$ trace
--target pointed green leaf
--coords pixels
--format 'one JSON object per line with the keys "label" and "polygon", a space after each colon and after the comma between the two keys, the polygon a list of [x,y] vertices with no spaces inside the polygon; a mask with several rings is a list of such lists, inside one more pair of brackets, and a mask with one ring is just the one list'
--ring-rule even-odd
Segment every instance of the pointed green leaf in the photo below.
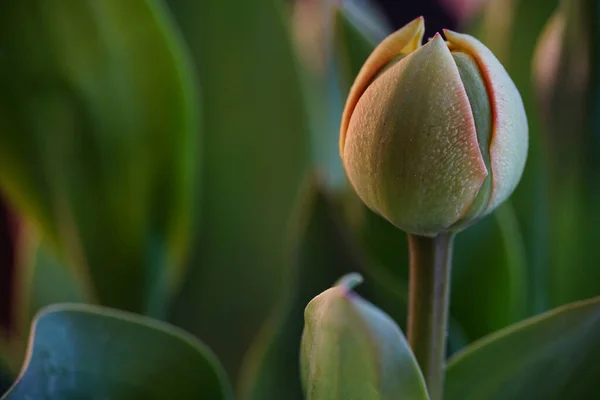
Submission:
{"label": "pointed green leaf", "polygon": [[0,182],[11,201],[40,227],[45,237],[66,256],[69,266],[89,269],[99,301],[107,305],[156,314],[161,314],[180,273],[187,244],[191,205],[190,189],[197,106],[188,88],[191,84],[184,53],[162,3],[155,0],[119,1],[66,0],[50,6],[43,0],[10,1],[3,8],[0,18]]}
{"label": "pointed green leaf", "polygon": [[251,340],[277,301],[277,296],[282,292],[280,283],[288,267],[286,256],[287,228],[301,183],[309,164],[307,127],[295,60],[281,2],[270,0],[241,1],[237,0],[202,1],[190,0],[168,0],[168,4],[180,27],[190,49],[202,87],[200,92],[203,99],[203,167],[202,198],[197,200],[201,209],[202,223],[197,231],[191,259],[192,268],[174,308],[173,321],[201,337],[214,349],[234,377]]}
{"label": "pointed green leaf", "polygon": [[301,353],[301,375],[307,400],[363,400],[428,399],[424,379],[411,350],[400,329],[390,317],[351,290],[363,280],[359,274],[351,274],[341,279],[337,285],[315,297],[305,309],[305,324],[302,338]]}
{"label": "pointed green leaf", "polygon": [[99,307],[63,304],[46,308],[38,315],[33,326],[27,361],[17,382],[2,399],[11,400],[30,398],[41,399],[94,398],[127,399],[204,399],[219,400],[231,398],[230,391],[222,369],[208,348],[187,333],[169,325],[137,315]]}
{"label": "pointed green leaf", "polygon": [[600,397],[600,387],[598,383],[600,372],[597,367],[597,361],[600,356],[600,297],[589,300],[564,306],[497,332],[473,344],[450,360],[447,371],[445,400],[488,400],[525,399],[529,400],[592,399]]}

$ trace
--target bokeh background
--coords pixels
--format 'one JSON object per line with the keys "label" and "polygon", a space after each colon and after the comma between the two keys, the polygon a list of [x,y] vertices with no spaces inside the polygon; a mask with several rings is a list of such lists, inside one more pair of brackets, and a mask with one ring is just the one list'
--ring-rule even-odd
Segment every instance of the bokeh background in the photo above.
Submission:
{"label": "bokeh background", "polygon": [[597,176],[600,148],[598,39],[600,35],[592,1],[514,0],[363,1],[337,0],[162,0],[119,2],[21,0],[6,2],[0,20],[0,366],[8,383],[21,364],[31,317],[43,306],[58,302],[96,303],[166,320],[200,337],[220,358],[241,399],[301,399],[297,357],[305,304],[346,272],[361,272],[366,282],[357,290],[405,327],[408,271],[406,235],[364,207],[345,181],[337,146],[339,123],[346,94],[363,60],[383,37],[420,15],[425,16],[426,38],[445,28],[468,32],[484,42],[502,62],[522,94],[530,126],[530,152],[523,179],[509,202],[457,238],[453,273],[449,349],[451,353],[498,329],[568,302],[600,295],[600,254],[595,247],[600,235],[600,185]]}

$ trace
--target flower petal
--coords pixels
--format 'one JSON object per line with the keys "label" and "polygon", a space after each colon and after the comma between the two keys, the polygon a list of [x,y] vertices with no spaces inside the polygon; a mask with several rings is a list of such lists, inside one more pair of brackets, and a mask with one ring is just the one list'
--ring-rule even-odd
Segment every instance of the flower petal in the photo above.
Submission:
{"label": "flower petal", "polygon": [[515,85],[502,65],[488,48],[472,36],[444,30],[445,35],[451,48],[458,48],[472,55],[478,62],[488,87],[492,110],[492,134],[490,146],[490,153],[492,173],[492,193],[488,207],[491,210],[508,198],[520,180],[526,162],[528,146],[528,128],[526,115],[521,97]]}
{"label": "flower petal", "polygon": [[340,136],[340,153],[343,160],[343,151],[346,134],[351,116],[360,97],[366,89],[377,72],[390,61],[401,54],[408,54],[420,47],[425,30],[423,17],[418,17],[385,39],[378,45],[365,62],[354,82],[347,99],[341,123]]}

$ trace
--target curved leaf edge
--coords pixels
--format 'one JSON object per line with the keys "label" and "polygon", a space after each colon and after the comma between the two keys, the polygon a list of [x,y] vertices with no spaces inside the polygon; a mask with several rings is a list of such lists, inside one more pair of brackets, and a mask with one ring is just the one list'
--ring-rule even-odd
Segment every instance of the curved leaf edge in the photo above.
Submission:
{"label": "curved leaf edge", "polygon": [[451,369],[454,365],[458,364],[462,360],[468,358],[482,348],[496,341],[504,338],[540,323],[562,315],[574,310],[600,304],[600,296],[567,304],[526,319],[490,334],[474,342],[462,350],[458,352],[447,361],[447,370]]}
{"label": "curved leaf edge", "polygon": [[190,351],[196,351],[201,354],[214,371],[220,385],[225,400],[233,399],[233,390],[224,369],[211,349],[197,338],[190,333],[178,327],[162,321],[134,313],[100,306],[75,303],[56,303],[41,309],[35,316],[31,325],[31,330],[27,346],[26,356],[21,369],[15,381],[11,386],[9,390],[0,397],[0,400],[5,400],[10,393],[18,384],[21,379],[27,372],[32,357],[37,324],[45,316],[56,313],[65,312],[71,312],[95,315],[134,324],[162,332],[167,335],[186,344],[190,349]]}

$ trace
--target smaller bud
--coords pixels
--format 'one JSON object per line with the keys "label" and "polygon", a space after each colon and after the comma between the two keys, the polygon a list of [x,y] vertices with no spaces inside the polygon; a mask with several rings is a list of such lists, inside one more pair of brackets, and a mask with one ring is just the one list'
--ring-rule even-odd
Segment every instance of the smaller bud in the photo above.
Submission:
{"label": "smaller bud", "polygon": [[428,399],[423,377],[418,367],[412,352],[397,324],[387,315],[351,290],[363,281],[359,274],[351,274],[342,278],[337,285],[320,294],[309,303],[305,311],[305,323],[301,348],[301,374],[307,400],[334,399],[377,399],[386,400],[409,399]]}

